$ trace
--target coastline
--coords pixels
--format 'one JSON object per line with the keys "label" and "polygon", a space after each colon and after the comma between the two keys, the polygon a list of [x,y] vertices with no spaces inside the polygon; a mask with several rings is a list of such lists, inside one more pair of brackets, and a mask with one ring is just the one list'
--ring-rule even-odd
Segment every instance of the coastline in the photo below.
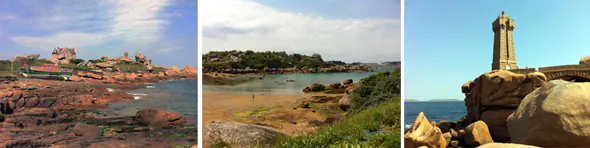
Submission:
{"label": "coastline", "polygon": [[[9,140],[0,146],[24,146],[32,144],[39,146],[48,146],[53,145],[78,147],[82,145],[105,146],[109,147],[110,143],[126,146],[136,146],[157,145],[161,146],[184,145],[196,145],[196,135],[197,125],[186,125],[186,118],[177,113],[167,111],[157,108],[141,108],[135,116],[113,117],[97,114],[92,110],[106,108],[110,105],[126,100],[134,101],[133,96],[123,91],[140,89],[147,86],[138,84],[149,84],[135,82],[127,84],[109,84],[83,81],[79,82],[20,78],[15,81],[5,81],[0,85],[1,127],[0,131],[7,134],[0,136],[0,140]],[[159,114],[165,114],[175,115],[175,120],[164,120],[156,121],[149,118],[160,119]],[[169,133],[177,133],[185,138],[170,137]],[[180,80],[184,78],[171,78],[172,81]],[[153,134],[155,136],[149,137],[141,135]],[[157,83],[167,81],[169,79],[155,82]],[[162,139],[158,142],[152,142],[156,139]],[[84,136],[84,134],[93,135],[95,136]],[[162,126],[153,126],[157,124]]]}

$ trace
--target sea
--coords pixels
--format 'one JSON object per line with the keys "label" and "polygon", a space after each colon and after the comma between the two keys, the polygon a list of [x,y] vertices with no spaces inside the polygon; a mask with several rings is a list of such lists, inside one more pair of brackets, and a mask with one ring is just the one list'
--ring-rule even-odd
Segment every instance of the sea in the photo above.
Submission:
{"label": "sea", "polygon": [[[277,94],[302,94],[304,88],[313,83],[328,85],[335,82],[342,82],[347,79],[352,79],[355,83],[360,81],[363,78],[382,71],[391,71],[395,69],[395,67],[381,67],[372,69],[376,72],[361,72],[339,73],[314,73],[292,74],[268,74],[264,76],[262,80],[254,80],[236,85],[204,85],[203,90],[210,91],[237,94],[250,94],[254,93]],[[254,77],[250,75],[243,75],[243,77]],[[294,80],[294,82],[287,82],[287,80]]]}
{"label": "sea", "polygon": [[404,121],[405,129],[408,129],[413,123],[416,118],[420,112],[424,112],[424,114],[429,121],[434,121],[439,122],[440,120],[453,121],[453,122],[458,120],[466,114],[466,108],[463,101],[450,101],[446,102],[404,102]]}
{"label": "sea", "polygon": [[148,84],[140,84],[146,88],[144,88],[133,90],[125,90],[107,89],[110,91],[123,91],[133,96],[135,100],[129,100],[117,102],[109,104],[107,108],[98,110],[99,114],[115,117],[134,116],[137,111],[142,108],[147,107],[161,108],[165,110],[179,113],[183,115],[183,117],[187,119],[187,124],[197,125],[197,109],[198,111],[197,102],[197,80],[179,80],[177,81],[166,81],[158,83]]}

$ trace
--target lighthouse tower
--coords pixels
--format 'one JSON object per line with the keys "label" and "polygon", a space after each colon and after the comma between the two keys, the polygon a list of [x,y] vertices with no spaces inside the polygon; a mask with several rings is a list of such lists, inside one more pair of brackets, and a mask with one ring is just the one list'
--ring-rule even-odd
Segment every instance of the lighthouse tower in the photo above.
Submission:
{"label": "lighthouse tower", "polygon": [[496,19],[492,24],[494,35],[494,47],[493,57],[492,70],[501,70],[518,69],[517,65],[515,55],[513,35],[513,31],[515,27],[515,20],[512,19],[502,11],[502,14],[496,18]]}

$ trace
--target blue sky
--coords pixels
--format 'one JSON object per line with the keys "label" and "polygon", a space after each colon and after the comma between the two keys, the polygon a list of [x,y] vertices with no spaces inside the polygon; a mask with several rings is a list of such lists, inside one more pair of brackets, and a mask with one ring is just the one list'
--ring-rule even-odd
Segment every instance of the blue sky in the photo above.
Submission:
{"label": "blue sky", "polygon": [[203,49],[204,53],[211,51],[232,50],[277,51],[285,51],[289,53],[298,53],[310,55],[314,53],[320,53],[325,60],[338,60],[348,62],[366,62],[395,61],[401,59],[401,37],[400,0],[376,0],[369,3],[362,0],[236,0],[204,0],[199,2],[202,7]]}
{"label": "blue sky", "polygon": [[519,67],[539,67],[572,64],[578,64],[580,58],[590,55],[590,26],[590,20],[583,17],[590,13],[589,5],[590,1],[511,1],[507,0],[483,1],[459,0],[448,1],[430,0],[413,0],[405,2],[405,44],[404,53],[405,99],[428,100],[433,99],[465,99],[460,90],[461,85],[492,69],[491,68],[493,49],[493,33],[491,24],[503,10],[515,21],[514,38],[516,58]]}
{"label": "blue sky", "polygon": [[78,57],[85,59],[97,59],[102,56],[108,56],[112,57],[121,56],[127,50],[133,57],[137,51],[144,54],[155,64],[166,66],[178,65],[177,66],[197,65],[197,0],[144,0],[124,1],[108,0],[86,1],[64,0],[26,0],[22,1],[0,1],[0,41],[0,59],[8,59],[18,55],[29,54],[41,54],[41,58],[48,58],[55,47],[76,47]]}

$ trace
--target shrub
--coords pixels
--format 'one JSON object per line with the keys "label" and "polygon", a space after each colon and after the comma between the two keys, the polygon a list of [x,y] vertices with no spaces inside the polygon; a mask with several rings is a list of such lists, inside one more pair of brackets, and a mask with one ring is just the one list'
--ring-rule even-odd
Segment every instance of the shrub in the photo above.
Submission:
{"label": "shrub", "polygon": [[82,59],[70,59],[70,63],[74,64],[78,64],[84,62],[84,60]]}
{"label": "shrub", "polygon": [[354,113],[362,110],[370,106],[373,106],[385,101],[388,99],[399,95],[401,90],[401,72],[398,70],[392,72],[386,71],[371,75],[365,78],[361,79],[360,84],[352,93],[351,98],[351,107],[350,112]]}
{"label": "shrub", "polygon": [[98,59],[96,60],[88,60],[88,62],[95,63],[104,63],[105,61]]}
{"label": "shrub", "polygon": [[279,137],[275,145],[282,147],[350,147],[348,146],[357,147],[400,147],[400,113],[400,97],[394,97],[387,100],[381,104],[374,106],[372,106],[363,111],[353,115],[344,120],[337,122],[332,125],[318,129],[315,133],[299,137]]}

